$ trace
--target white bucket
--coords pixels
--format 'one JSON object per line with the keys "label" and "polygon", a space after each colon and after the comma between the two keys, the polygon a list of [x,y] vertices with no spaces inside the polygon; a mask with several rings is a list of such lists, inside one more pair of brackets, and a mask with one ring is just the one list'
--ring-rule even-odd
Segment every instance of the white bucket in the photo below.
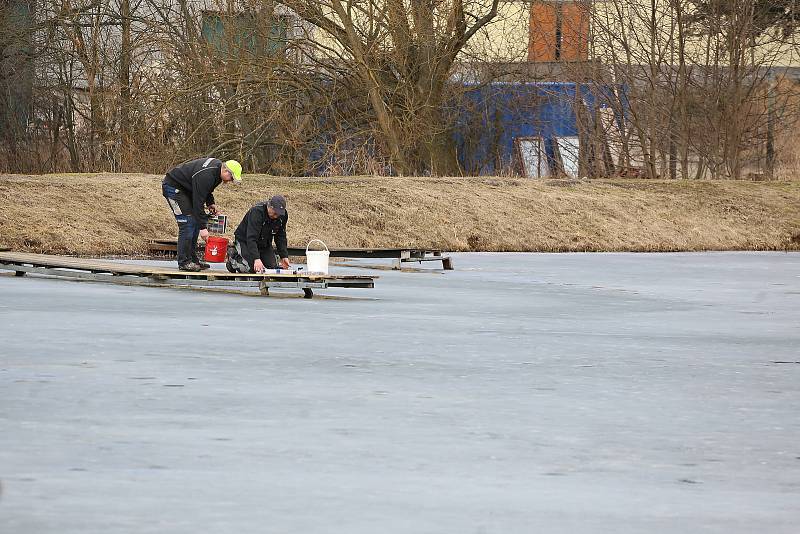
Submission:
{"label": "white bucket", "polygon": [[[311,273],[328,274],[329,258],[330,253],[326,244],[320,240],[314,239],[308,243],[306,248],[307,268],[308,272]],[[317,251],[312,251],[307,248],[314,242],[321,243],[325,248],[325,250]]]}

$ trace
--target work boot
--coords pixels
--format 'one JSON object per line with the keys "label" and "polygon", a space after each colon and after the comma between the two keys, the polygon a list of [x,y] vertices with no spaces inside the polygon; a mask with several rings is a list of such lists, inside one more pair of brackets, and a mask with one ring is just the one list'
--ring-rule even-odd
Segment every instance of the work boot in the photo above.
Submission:
{"label": "work boot", "polygon": [[189,263],[179,266],[179,270],[182,271],[194,272],[198,272],[202,270],[201,266],[196,263],[192,262],[189,262]]}
{"label": "work boot", "polygon": [[211,268],[210,264],[206,262],[197,260],[199,261],[195,262],[198,264],[201,270],[206,270]]}

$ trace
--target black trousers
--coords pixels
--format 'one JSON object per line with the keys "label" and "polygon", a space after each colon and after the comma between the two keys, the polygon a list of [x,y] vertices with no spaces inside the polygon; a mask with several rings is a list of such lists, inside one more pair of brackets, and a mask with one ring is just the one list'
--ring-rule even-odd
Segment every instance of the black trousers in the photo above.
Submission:
{"label": "black trousers", "polygon": [[191,199],[186,192],[163,182],[162,185],[162,193],[174,215],[178,228],[178,240],[177,245],[178,265],[183,266],[192,262],[200,262],[197,253],[197,241],[199,236],[200,228],[195,218],[192,214],[192,204]]}
{"label": "black trousers", "polygon": [[[246,259],[242,256],[242,244],[238,241],[236,241],[228,247],[228,258],[226,265],[229,271],[233,272],[250,273],[254,272],[254,266]],[[271,242],[268,247],[258,247],[259,256],[265,268],[272,269],[277,268],[277,260],[275,250]]]}
{"label": "black trousers", "polygon": [[266,268],[273,269],[277,268],[276,252],[274,248],[271,243],[267,248],[259,248],[259,255],[262,262]]}

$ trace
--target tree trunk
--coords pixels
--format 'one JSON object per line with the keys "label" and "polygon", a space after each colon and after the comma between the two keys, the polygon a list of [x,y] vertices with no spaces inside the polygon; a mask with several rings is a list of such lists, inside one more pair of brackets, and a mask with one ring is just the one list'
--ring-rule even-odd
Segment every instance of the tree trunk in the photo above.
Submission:
{"label": "tree trunk", "polygon": [[120,9],[122,39],[121,50],[119,79],[120,89],[120,151],[119,158],[120,170],[125,171],[130,161],[130,110],[131,96],[130,77],[131,55],[131,33],[130,0],[121,0]]}

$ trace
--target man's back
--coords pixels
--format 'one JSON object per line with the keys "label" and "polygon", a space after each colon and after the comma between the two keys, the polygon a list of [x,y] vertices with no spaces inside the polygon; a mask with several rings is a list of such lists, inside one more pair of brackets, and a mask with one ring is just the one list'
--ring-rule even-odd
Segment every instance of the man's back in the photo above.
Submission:
{"label": "man's back", "polygon": [[220,176],[220,172],[222,165],[221,160],[210,157],[203,157],[184,163],[173,168],[167,173],[167,177],[172,180],[174,186],[183,188],[188,191],[193,191],[198,179],[205,183],[214,183]]}

